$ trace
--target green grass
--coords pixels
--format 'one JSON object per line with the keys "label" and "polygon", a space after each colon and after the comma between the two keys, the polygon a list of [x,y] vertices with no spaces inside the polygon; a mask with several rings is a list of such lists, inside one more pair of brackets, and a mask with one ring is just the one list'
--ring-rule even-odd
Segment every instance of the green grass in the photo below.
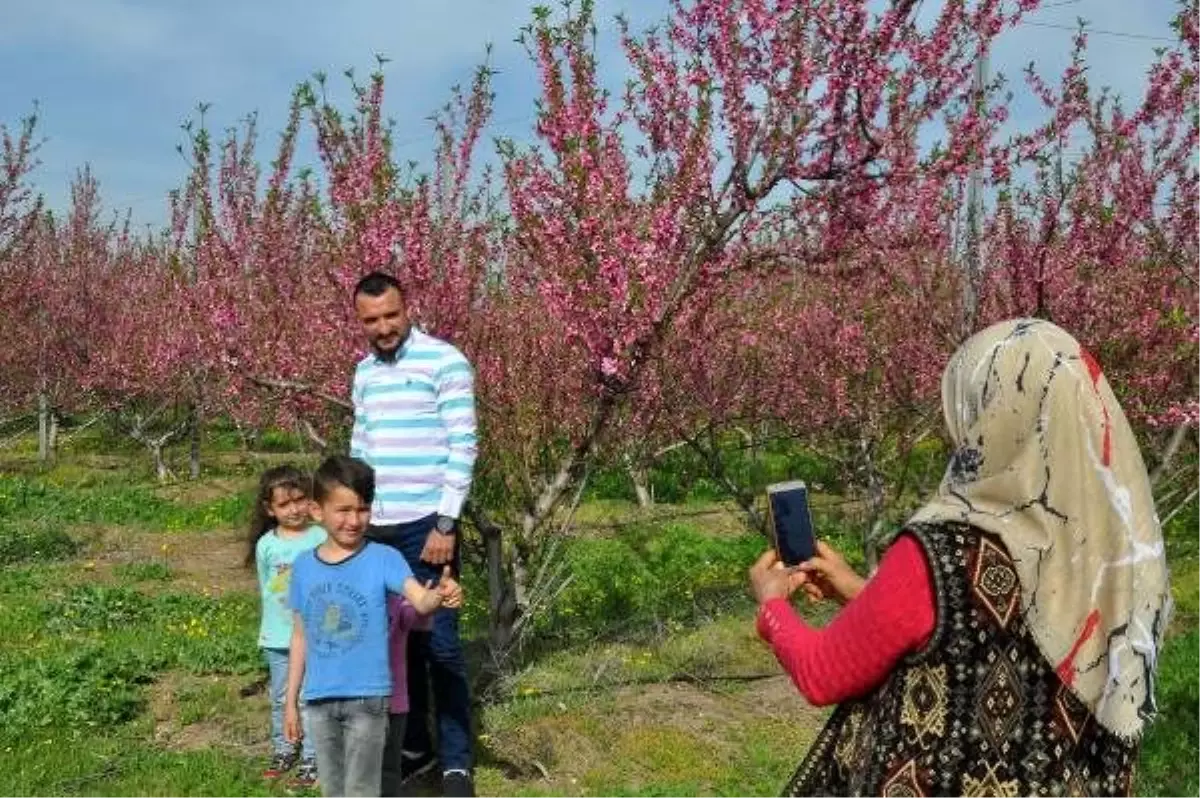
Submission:
{"label": "green grass", "polygon": [[[607,703],[593,699],[581,712],[573,712],[571,705],[559,702],[534,712],[527,709],[500,718],[501,712],[489,710],[490,727],[496,731],[485,742],[476,776],[480,794],[534,795],[775,795],[785,782],[812,736],[802,723],[776,717],[757,717],[746,709],[735,720],[727,716],[680,725],[670,719],[656,720],[631,716],[628,700]],[[597,703],[612,710],[609,718],[597,711]]]}
{"label": "green grass", "polygon": [[[144,472],[120,467],[138,456],[93,455],[47,468],[9,469],[0,478],[0,759],[0,790],[8,794],[284,794],[283,786],[265,784],[259,776],[266,755],[267,703],[262,693],[243,697],[242,690],[265,672],[256,646],[257,596],[224,583],[216,596],[187,588],[229,578],[208,573],[197,583],[187,561],[159,557],[160,546],[185,536],[224,541],[244,517],[254,473],[284,456],[239,453],[228,429],[210,476],[196,485],[158,486]],[[535,618],[523,668],[497,686],[480,713],[480,794],[553,795],[778,794],[825,716],[803,706],[754,632],[744,574],[765,543],[738,523],[736,512],[704,500],[704,484],[683,473],[659,478],[676,479],[682,503],[642,511],[618,495],[584,504],[578,517],[588,526],[560,549],[574,578],[552,611]],[[1177,611],[1158,671],[1160,716],[1145,738],[1136,784],[1138,794],[1197,794],[1198,615],[1197,518],[1194,502],[1165,529]],[[856,509],[827,493],[813,503],[819,532],[861,567]],[[84,565],[92,529],[107,526],[151,555]],[[823,462],[785,451],[765,451],[743,467],[823,479]],[[481,569],[469,569],[463,625],[474,636],[486,627],[486,586]],[[271,446],[285,451],[293,442],[281,435]]]}
{"label": "green grass", "polygon": [[33,522],[67,526],[83,524],[145,526],[174,531],[183,531],[230,526],[244,519],[252,497],[247,494],[229,495],[196,504],[172,501],[159,495],[153,486],[144,483],[106,484],[74,483],[63,484],[52,478],[36,478],[0,476],[0,524],[11,525],[18,519],[24,524]]}
{"label": "green grass", "polygon": [[160,749],[152,741],[152,722],[141,721],[128,725],[104,729],[102,734],[90,729],[48,729],[15,738],[0,735],[0,755],[7,765],[0,769],[0,792],[6,795],[286,795],[283,785],[272,785],[261,778],[263,758],[217,746],[204,750],[177,751]]}
{"label": "green grass", "polygon": [[1137,779],[1137,795],[1200,795],[1200,780],[1197,773],[1197,752],[1200,748],[1200,711],[1200,693],[1197,683],[1200,660],[1198,653],[1200,638],[1195,628],[1168,641],[1159,667],[1157,692],[1160,714],[1149,730],[1144,741]]}
{"label": "green grass", "polygon": [[123,581],[134,582],[163,582],[171,580],[173,576],[173,572],[167,564],[159,562],[131,562],[119,564],[114,567],[114,575]]}
{"label": "green grass", "polygon": [[558,695],[628,684],[653,682],[682,677],[700,679],[725,676],[743,676],[777,672],[772,655],[758,640],[754,632],[751,613],[723,617],[701,627],[685,631],[667,630],[667,635],[654,643],[610,642],[562,650],[543,656],[507,681],[508,692],[514,696]]}
{"label": "green grass", "polygon": [[8,566],[28,562],[62,560],[77,554],[80,546],[59,524],[42,519],[18,521],[0,521],[0,566]]}
{"label": "green grass", "polygon": [[50,726],[102,728],[134,719],[145,707],[145,686],[172,668],[195,674],[249,674],[262,670],[261,658],[254,644],[258,610],[253,596],[234,593],[216,599],[188,593],[163,593],[152,596],[123,586],[78,585],[40,600],[32,582],[29,591],[11,591],[0,597],[0,617],[6,618],[0,652],[0,725],[9,734]]}
{"label": "green grass", "polygon": [[1197,762],[1197,752],[1200,748],[1200,670],[1198,618],[1200,614],[1200,569],[1197,557],[1197,503],[1195,499],[1164,528],[1168,562],[1171,572],[1175,614],[1160,661],[1156,691],[1160,714],[1149,729],[1144,740],[1137,774],[1136,793],[1142,795],[1200,795],[1200,766]]}

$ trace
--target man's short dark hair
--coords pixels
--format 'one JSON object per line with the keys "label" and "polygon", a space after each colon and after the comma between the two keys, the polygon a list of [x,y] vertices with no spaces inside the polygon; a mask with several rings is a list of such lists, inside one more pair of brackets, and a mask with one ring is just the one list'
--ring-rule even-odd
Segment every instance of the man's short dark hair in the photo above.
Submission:
{"label": "man's short dark hair", "polygon": [[360,278],[354,289],[353,297],[357,298],[360,294],[376,297],[383,295],[386,291],[393,288],[403,296],[403,292],[399,283],[392,275],[379,271],[374,271]]}
{"label": "man's short dark hair", "polygon": [[372,504],[375,493],[375,476],[373,468],[361,460],[344,455],[334,455],[327,458],[318,468],[313,476],[313,499],[319,503],[323,502],[337,487],[349,488],[367,505]]}

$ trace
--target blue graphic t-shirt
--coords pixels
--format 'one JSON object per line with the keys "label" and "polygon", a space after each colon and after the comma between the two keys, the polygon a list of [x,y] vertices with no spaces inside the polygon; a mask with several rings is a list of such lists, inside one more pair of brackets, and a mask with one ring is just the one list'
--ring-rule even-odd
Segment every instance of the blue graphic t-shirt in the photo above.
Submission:
{"label": "blue graphic t-shirt", "polygon": [[289,604],[302,617],[306,648],[306,667],[302,699],[306,701],[334,698],[349,698],[391,695],[392,689],[389,662],[387,592],[401,593],[405,580],[412,576],[411,569],[401,554],[393,548],[368,541],[359,551],[342,562],[333,564],[321,561],[315,549],[299,556],[293,564]]}

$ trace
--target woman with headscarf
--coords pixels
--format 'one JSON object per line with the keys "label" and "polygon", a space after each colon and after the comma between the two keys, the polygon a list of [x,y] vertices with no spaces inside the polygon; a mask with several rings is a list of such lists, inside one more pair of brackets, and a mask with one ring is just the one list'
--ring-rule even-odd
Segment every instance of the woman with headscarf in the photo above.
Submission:
{"label": "woman with headscarf", "polygon": [[[1162,538],[1143,461],[1128,422],[1095,360],[1067,333],[1045,320],[1015,320],[994,325],[970,338],[951,359],[942,378],[943,412],[954,451],[938,493],[908,521],[869,580],[859,578],[829,546],[819,543],[817,556],[797,569],[784,569],[768,551],[750,571],[759,606],[758,630],[811,704],[839,704],[786,788],[787,794],[974,795],[1129,794],[1143,726],[1155,714],[1154,675],[1171,605]],[[846,605],[826,627],[814,630],[795,614],[786,598],[802,587],[813,599],[828,595]]]}

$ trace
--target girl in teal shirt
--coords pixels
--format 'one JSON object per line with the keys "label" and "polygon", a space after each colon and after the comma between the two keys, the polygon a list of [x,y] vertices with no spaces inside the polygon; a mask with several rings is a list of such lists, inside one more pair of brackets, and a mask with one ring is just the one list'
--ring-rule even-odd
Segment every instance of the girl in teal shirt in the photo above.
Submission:
{"label": "girl in teal shirt", "polygon": [[283,719],[293,615],[288,605],[292,566],[297,556],[316,547],[326,539],[326,533],[322,528],[311,523],[311,478],[293,465],[282,465],[268,470],[262,475],[252,514],[247,562],[256,564],[262,604],[262,612],[258,644],[263,650],[270,674],[271,728],[273,755],[264,776],[277,779],[298,765],[294,786],[314,786],[317,778],[315,755],[309,736],[305,736],[298,757],[295,746],[284,738]]}

